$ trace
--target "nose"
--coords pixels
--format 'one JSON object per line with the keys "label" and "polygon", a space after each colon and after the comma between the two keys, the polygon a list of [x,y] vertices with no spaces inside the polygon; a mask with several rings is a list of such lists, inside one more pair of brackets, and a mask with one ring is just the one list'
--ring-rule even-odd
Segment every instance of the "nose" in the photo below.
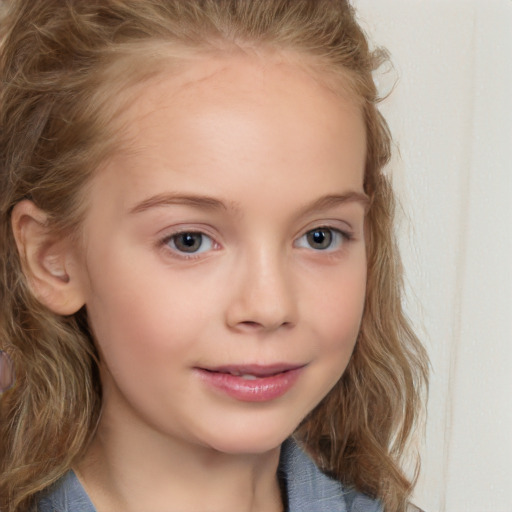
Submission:
{"label": "nose", "polygon": [[284,256],[276,249],[271,250],[260,246],[245,257],[239,258],[231,274],[230,285],[232,292],[226,312],[226,322],[230,328],[245,332],[269,332],[295,325],[297,320],[297,294],[289,267]]}

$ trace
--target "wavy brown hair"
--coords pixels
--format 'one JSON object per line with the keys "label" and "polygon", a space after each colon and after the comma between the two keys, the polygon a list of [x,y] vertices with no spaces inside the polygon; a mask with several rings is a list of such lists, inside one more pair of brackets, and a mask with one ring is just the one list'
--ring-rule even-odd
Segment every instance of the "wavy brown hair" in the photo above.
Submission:
{"label": "wavy brown hair", "polygon": [[352,358],[341,380],[299,427],[295,436],[324,470],[346,484],[381,500],[387,511],[403,511],[415,481],[401,469],[402,459],[417,424],[427,380],[427,355],[408,324],[402,308],[402,271],[393,232],[394,197],[383,168],[390,159],[391,137],[377,106],[379,99],[372,75],[386,55],[380,50],[372,51],[348,1],[336,0],[7,0],[1,20],[0,42],[0,347],[14,360],[17,384],[0,399],[0,509],[6,512],[22,512],[34,505],[37,493],[52,484],[83,456],[100,414],[101,395],[96,352],[88,327],[85,309],[67,318],[52,313],[35,299],[23,273],[10,222],[13,205],[27,197],[48,214],[48,229],[71,236],[78,231],[85,208],[83,201],[91,176],[116,147],[116,116],[123,107],[119,94],[157,74],[162,67],[188,55],[235,51],[258,52],[285,50],[308,59],[326,76],[340,76],[364,114],[367,133],[367,155],[364,187],[372,202],[367,215],[367,297],[359,336]]}

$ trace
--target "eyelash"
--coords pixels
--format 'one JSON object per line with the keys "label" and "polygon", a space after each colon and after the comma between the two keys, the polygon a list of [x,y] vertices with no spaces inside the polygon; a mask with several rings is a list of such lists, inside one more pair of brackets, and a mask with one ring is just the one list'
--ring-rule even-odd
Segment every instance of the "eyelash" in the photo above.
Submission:
{"label": "eyelash", "polygon": [[[161,244],[171,250],[175,256],[186,259],[192,259],[199,258],[202,253],[219,248],[219,244],[216,243],[213,238],[202,231],[198,230],[183,230],[167,236],[161,241]],[[180,237],[184,237],[188,235],[189,240],[194,236],[200,236],[200,244],[196,250],[188,252],[177,247],[176,243]],[[207,247],[203,249],[203,243],[206,238],[207,242]]]}
{"label": "eyelash", "polygon": [[[193,259],[200,258],[203,253],[219,248],[220,246],[211,236],[199,230],[183,230],[168,235],[161,240],[161,245],[166,247],[172,252],[174,256],[185,259]],[[340,249],[340,247],[353,240],[354,236],[352,233],[329,226],[319,226],[307,231],[294,241],[294,246],[300,248],[309,249],[318,252],[330,253]],[[200,244],[196,250],[189,252],[180,249],[176,244],[180,237],[188,236],[190,238],[200,236]],[[327,232],[330,238],[329,245],[323,248],[315,248],[310,245],[308,237],[320,232]],[[301,239],[305,239],[307,245],[300,245]],[[208,243],[204,249],[203,246],[205,239]],[[336,247],[330,247],[334,241]]]}
{"label": "eyelash", "polygon": [[[352,232],[345,231],[329,226],[319,226],[305,232],[303,235],[296,240],[294,245],[298,247],[314,250],[316,252],[333,252],[337,250],[346,243],[351,241],[355,238]],[[323,233],[327,232],[330,238],[329,245],[323,248],[315,248],[311,246],[310,241],[308,237],[314,234]],[[299,243],[302,239],[306,240],[307,247],[299,245]],[[334,241],[335,247],[330,247]]]}

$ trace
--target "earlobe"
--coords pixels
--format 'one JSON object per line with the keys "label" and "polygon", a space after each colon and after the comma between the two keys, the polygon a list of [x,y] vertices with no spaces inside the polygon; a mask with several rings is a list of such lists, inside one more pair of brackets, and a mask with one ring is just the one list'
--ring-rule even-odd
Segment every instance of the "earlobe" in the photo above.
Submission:
{"label": "earlobe", "polygon": [[72,242],[68,237],[60,236],[48,229],[47,215],[28,200],[23,200],[14,206],[11,219],[14,236],[22,264],[23,271],[32,290],[37,299],[52,311],[61,315],[69,315],[78,311],[84,304],[84,296],[83,281]]}

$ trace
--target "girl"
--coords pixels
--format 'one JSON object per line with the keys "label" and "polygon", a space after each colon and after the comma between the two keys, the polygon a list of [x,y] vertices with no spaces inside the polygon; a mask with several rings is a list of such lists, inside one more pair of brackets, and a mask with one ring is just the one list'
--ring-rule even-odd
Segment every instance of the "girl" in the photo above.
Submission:
{"label": "girl", "polygon": [[371,52],[349,4],[342,0],[20,0],[8,2],[2,23],[1,62],[1,348],[12,359],[17,381],[1,398],[1,511],[41,511],[353,511],[404,511],[414,483],[399,466],[416,423],[427,372],[426,355],[402,313],[400,265],[393,237],[393,194],[382,170],[390,154],[390,135],[376,107],[378,97],[371,75],[383,58],[382,52]]}

